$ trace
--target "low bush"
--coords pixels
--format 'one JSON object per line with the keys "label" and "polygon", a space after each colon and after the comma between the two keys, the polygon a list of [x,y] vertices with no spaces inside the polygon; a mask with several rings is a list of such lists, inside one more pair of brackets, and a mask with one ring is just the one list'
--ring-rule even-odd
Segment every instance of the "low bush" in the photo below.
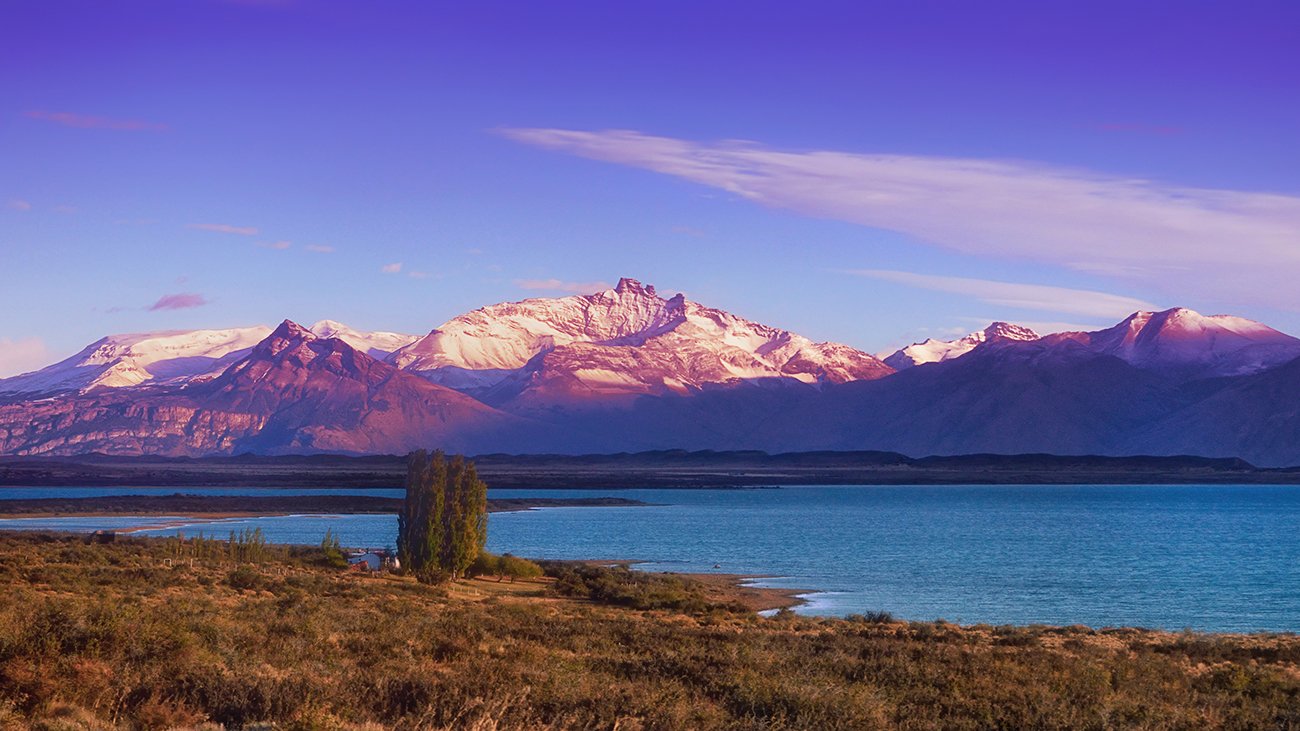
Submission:
{"label": "low bush", "polygon": [[678,576],[634,571],[625,566],[602,566],[563,562],[543,562],[541,566],[547,575],[555,579],[550,591],[555,595],[587,599],[600,603],[642,610],[670,610],[694,613],[716,610],[745,611],[742,607],[710,601],[704,586],[696,581]]}
{"label": "low bush", "polygon": [[465,574],[470,577],[487,576],[495,576],[500,581],[508,578],[512,584],[517,579],[528,579],[542,577],[545,572],[541,565],[532,561],[514,556],[508,553],[500,556],[481,551]]}
{"label": "low bush", "polygon": [[226,580],[228,585],[237,590],[254,590],[262,588],[266,585],[266,579],[260,572],[253,568],[248,566],[240,566],[229,573]]}

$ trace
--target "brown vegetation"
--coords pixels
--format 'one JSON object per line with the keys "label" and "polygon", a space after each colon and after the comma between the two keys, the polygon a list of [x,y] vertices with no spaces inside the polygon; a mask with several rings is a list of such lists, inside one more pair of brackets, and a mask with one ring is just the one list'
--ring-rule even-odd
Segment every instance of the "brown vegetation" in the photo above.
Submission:
{"label": "brown vegetation", "polygon": [[652,577],[615,569],[582,569],[556,580],[502,582],[472,579],[434,588],[392,575],[373,576],[327,567],[322,549],[263,546],[239,562],[215,545],[194,547],[165,540],[130,539],[99,545],[79,537],[0,534],[0,728],[85,729],[237,728],[259,723],[287,729],[392,728],[524,729],[530,728],[708,729],[712,728],[919,729],[1295,728],[1300,722],[1300,638],[1293,636],[1226,636],[1076,628],[961,627],[940,623],[903,623],[884,615],[841,620],[793,617],[762,618],[702,599],[700,585],[680,577]]}

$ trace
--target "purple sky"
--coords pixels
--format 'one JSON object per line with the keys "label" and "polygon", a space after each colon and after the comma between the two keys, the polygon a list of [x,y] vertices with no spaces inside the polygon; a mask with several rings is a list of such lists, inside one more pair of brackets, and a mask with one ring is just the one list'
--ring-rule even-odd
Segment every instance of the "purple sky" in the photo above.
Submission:
{"label": "purple sky", "polygon": [[923,2],[789,3],[480,3],[166,0],[17,0],[0,13],[0,376],[37,367],[112,332],[336,319],[359,328],[423,333],[453,315],[495,301],[590,290],[629,275],[760,321],[875,351],[930,336],[958,335],[1002,318],[1046,329],[1109,325],[1136,308],[1179,306],[1248,316],[1300,335],[1300,31],[1300,5],[1293,2]]}

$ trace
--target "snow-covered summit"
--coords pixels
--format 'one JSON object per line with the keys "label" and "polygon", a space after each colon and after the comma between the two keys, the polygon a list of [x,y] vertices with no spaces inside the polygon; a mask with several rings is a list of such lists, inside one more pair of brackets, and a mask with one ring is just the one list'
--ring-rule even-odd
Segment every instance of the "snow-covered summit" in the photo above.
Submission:
{"label": "snow-covered summit", "polygon": [[[33,394],[67,391],[87,391],[97,388],[123,388],[165,382],[186,382],[215,376],[250,352],[252,348],[273,333],[270,327],[258,325],[249,327],[222,329],[180,330],[110,335],[98,340],[71,357],[40,370],[0,380],[0,393]],[[417,336],[386,332],[360,331],[331,320],[323,320],[303,330],[321,338],[338,338],[379,360],[396,350],[415,341]]]}
{"label": "snow-covered summit", "polygon": [[453,318],[414,343],[397,351],[390,360],[400,368],[422,372],[448,367],[470,370],[513,370],[523,366],[536,355],[560,346],[576,343],[635,345],[684,321],[684,297],[679,294],[667,300],[658,297],[653,286],[645,287],[635,280],[624,278],[614,288],[592,294],[552,298],[537,298],[488,306]]}
{"label": "snow-covered summit", "polygon": [[1221,376],[1254,373],[1300,357],[1300,340],[1255,321],[1235,316],[1219,315],[1206,316],[1186,308],[1173,308],[1158,312],[1137,312],[1110,328],[1096,332],[1068,335],[1086,344],[1094,351],[1118,357],[1140,368],[1186,370],[1195,371],[1197,375]]}
{"label": "snow-covered summit", "polygon": [[1005,322],[994,322],[983,330],[971,333],[957,340],[945,341],[930,339],[906,347],[894,352],[883,359],[885,363],[896,370],[901,370],[926,363],[947,361],[964,355],[983,343],[999,339],[1015,341],[1030,341],[1039,339],[1039,335],[1029,328]]}
{"label": "snow-covered summit", "polygon": [[218,373],[271,333],[271,329],[264,326],[211,330],[169,331],[113,335],[98,340],[71,357],[40,370],[0,380],[0,393],[34,393],[128,387],[155,381],[182,381]]}
{"label": "snow-covered summit", "polygon": [[892,371],[869,354],[838,344],[814,342],[797,334],[752,322],[726,312],[699,305],[679,293],[665,300],[653,287],[625,277],[614,288],[586,295],[533,299],[485,307],[450,320],[419,341],[395,353],[390,360],[398,366],[453,387],[482,390],[512,380],[519,389],[585,394],[680,392],[708,384],[766,378],[788,378],[807,383],[834,382],[880,377]]}
{"label": "snow-covered summit", "polygon": [[327,319],[316,322],[308,328],[316,337],[329,338],[339,338],[356,349],[382,361],[396,351],[418,340],[420,336],[384,331],[360,331],[339,322]]}

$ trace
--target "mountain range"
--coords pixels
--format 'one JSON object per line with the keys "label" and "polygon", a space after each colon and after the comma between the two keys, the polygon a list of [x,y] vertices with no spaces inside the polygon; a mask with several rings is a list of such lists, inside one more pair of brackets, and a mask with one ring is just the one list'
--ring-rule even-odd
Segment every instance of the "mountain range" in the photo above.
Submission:
{"label": "mountain range", "polygon": [[0,381],[0,455],[116,454],[189,456],[243,453],[402,453],[421,446],[476,453],[605,453],[651,449],[888,450],[906,454],[1029,453],[1238,457],[1266,467],[1300,463],[1300,340],[1253,321],[1227,315],[1205,316],[1184,308],[1134,314],[1108,329],[1040,336],[1027,328],[1002,322],[953,341],[928,340],[878,357],[842,344],[819,342],[688,300],[680,294],[665,298],[648,285],[622,278],[616,287],[591,294],[496,304],[455,317],[422,336],[356,330],[335,322],[107,336],[58,364]]}

